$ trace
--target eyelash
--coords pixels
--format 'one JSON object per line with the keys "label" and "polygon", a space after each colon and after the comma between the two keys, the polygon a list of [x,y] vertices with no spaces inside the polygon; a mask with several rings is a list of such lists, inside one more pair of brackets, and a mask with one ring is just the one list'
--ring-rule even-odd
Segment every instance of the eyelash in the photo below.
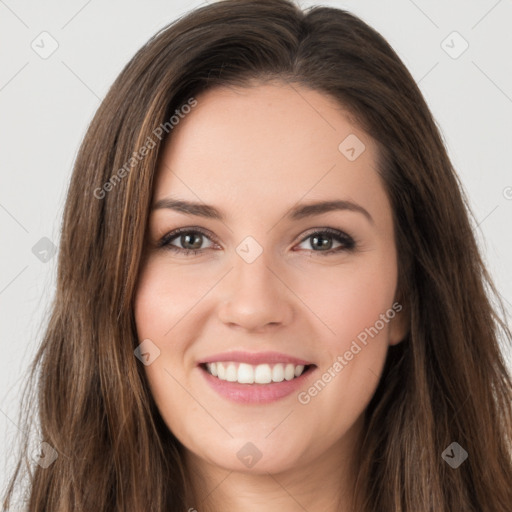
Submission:
{"label": "eyelash", "polygon": [[[300,244],[316,235],[329,235],[342,245],[340,247],[326,251],[317,251],[311,250],[314,254],[323,256],[332,255],[342,251],[353,252],[356,247],[356,243],[352,237],[341,231],[331,228],[324,228],[321,230],[317,230],[309,233],[298,243]],[[199,228],[178,228],[162,237],[158,243],[158,247],[185,255],[196,255],[206,249],[186,249],[175,246],[170,243],[181,234],[200,234],[210,239],[212,238],[206,232]],[[215,239],[210,241],[215,243]]]}

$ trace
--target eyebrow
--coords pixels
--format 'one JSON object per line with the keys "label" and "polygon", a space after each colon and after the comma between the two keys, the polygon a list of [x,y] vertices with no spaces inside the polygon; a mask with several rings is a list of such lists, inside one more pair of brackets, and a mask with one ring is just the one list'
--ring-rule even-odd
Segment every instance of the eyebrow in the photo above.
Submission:
{"label": "eyebrow", "polygon": [[[363,214],[371,224],[374,224],[374,220],[368,211],[358,204],[347,200],[333,200],[329,201],[321,201],[298,205],[294,207],[285,215],[285,219],[296,221],[304,218],[311,217],[333,211],[351,211]],[[186,214],[225,221],[225,217],[221,211],[213,206],[202,203],[188,201],[171,198],[165,198],[156,202],[152,207],[152,211],[160,209],[169,209]]]}

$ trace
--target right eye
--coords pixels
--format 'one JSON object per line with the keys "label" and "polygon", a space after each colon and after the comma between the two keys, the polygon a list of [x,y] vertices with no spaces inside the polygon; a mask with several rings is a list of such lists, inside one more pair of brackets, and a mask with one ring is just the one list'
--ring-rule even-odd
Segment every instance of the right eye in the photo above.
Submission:
{"label": "right eye", "polygon": [[[179,228],[167,234],[159,241],[158,246],[172,251],[186,255],[192,254],[194,255],[203,252],[205,249],[201,247],[205,238],[210,240],[206,233],[196,228]],[[182,246],[177,246],[172,242],[176,241]],[[210,246],[206,248],[212,248]]]}

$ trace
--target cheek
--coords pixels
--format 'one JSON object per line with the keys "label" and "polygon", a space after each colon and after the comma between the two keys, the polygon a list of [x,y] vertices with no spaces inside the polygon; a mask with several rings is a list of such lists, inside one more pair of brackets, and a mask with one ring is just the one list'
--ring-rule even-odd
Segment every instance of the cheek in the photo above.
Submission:
{"label": "cheek", "polygon": [[[170,357],[177,356],[180,352],[179,340],[175,333],[183,326],[179,322],[185,318],[193,303],[195,294],[186,291],[192,290],[194,285],[189,282],[187,287],[180,273],[168,269],[157,260],[146,263],[140,274],[134,301],[134,316],[139,340],[149,339],[160,348],[160,356],[154,363],[146,367],[146,372],[151,374],[151,371],[169,361]],[[168,350],[172,343],[172,350]]]}
{"label": "cheek", "polygon": [[135,319],[139,340],[149,338],[153,340],[158,344],[160,339],[164,337],[166,331],[172,327],[172,318],[169,312],[167,297],[162,291],[161,287],[155,281],[143,283],[140,287],[137,293],[134,308]]}
{"label": "cheek", "polygon": [[[181,296],[176,297],[175,289],[179,287],[174,279],[166,279],[166,272],[153,263],[149,263],[143,268],[139,277],[134,303],[134,314],[138,338],[140,342],[148,339],[158,347],[160,354],[150,365],[143,367],[153,389],[156,382],[162,379],[168,381],[170,377],[165,378],[165,369],[170,368],[169,362],[171,357],[176,357],[180,351],[180,346],[173,346],[173,350],[167,350],[171,340],[176,340],[173,336],[173,328],[177,321],[177,317],[185,302]],[[172,282],[177,286],[171,286]]]}
{"label": "cheek", "polygon": [[[218,279],[218,272],[196,266],[178,265],[172,265],[165,261],[167,255],[161,254],[148,261],[141,271],[134,302],[134,313],[139,339],[149,338],[154,340],[163,349],[171,343],[174,350],[179,340],[184,338],[189,328],[197,324],[198,317],[201,313],[200,303],[212,288]],[[180,332],[180,337],[176,336],[176,332]]]}
{"label": "cheek", "polygon": [[177,294],[176,290],[180,290],[180,274],[174,271],[171,279],[167,278],[168,273],[163,267],[152,262],[144,267],[140,275],[134,302],[134,314],[139,341],[150,339],[160,350],[159,356],[150,364],[143,367],[153,397],[162,416],[171,430],[176,434],[181,436],[185,434],[182,423],[173,411],[179,411],[187,416],[193,412],[194,402],[189,400],[183,390],[188,385],[186,369],[184,365],[184,358],[185,346],[175,334],[178,330],[182,334],[182,326],[179,322],[190,308],[188,304],[192,299],[184,294]]}
{"label": "cheek", "polygon": [[383,324],[379,320],[392,306],[395,293],[397,272],[394,254],[391,250],[388,257],[368,257],[366,263],[346,267],[322,269],[310,274],[304,274],[298,282],[297,293],[312,312],[324,325],[322,331],[322,344],[326,345],[330,352],[346,351],[352,340],[378,322],[379,339],[386,338],[388,323]]}
{"label": "cheek", "polygon": [[351,269],[341,269],[337,272],[329,271],[329,279],[318,281],[314,291],[310,291],[307,300],[310,306],[330,329],[324,328],[320,345],[324,353],[323,364],[318,373],[317,379],[301,396],[299,401],[309,410],[324,411],[335,431],[335,436],[349,427],[351,421],[363,412],[375,391],[384,365],[388,348],[390,320],[396,315],[392,307],[395,293],[397,272],[394,250],[390,249],[385,256],[369,256],[365,264]]}

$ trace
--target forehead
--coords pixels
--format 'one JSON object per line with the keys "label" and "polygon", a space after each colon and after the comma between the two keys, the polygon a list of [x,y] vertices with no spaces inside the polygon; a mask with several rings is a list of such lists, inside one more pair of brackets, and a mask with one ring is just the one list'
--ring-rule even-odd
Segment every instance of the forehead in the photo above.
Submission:
{"label": "forehead", "polygon": [[349,199],[373,204],[374,209],[389,208],[384,189],[376,169],[377,146],[369,136],[351,121],[346,110],[328,95],[301,86],[282,83],[241,88],[214,88],[196,97],[198,105],[174,127],[164,149],[158,170],[154,201],[162,199],[170,194],[193,201],[227,205],[257,212],[279,205],[288,207],[301,200],[330,199]]}

